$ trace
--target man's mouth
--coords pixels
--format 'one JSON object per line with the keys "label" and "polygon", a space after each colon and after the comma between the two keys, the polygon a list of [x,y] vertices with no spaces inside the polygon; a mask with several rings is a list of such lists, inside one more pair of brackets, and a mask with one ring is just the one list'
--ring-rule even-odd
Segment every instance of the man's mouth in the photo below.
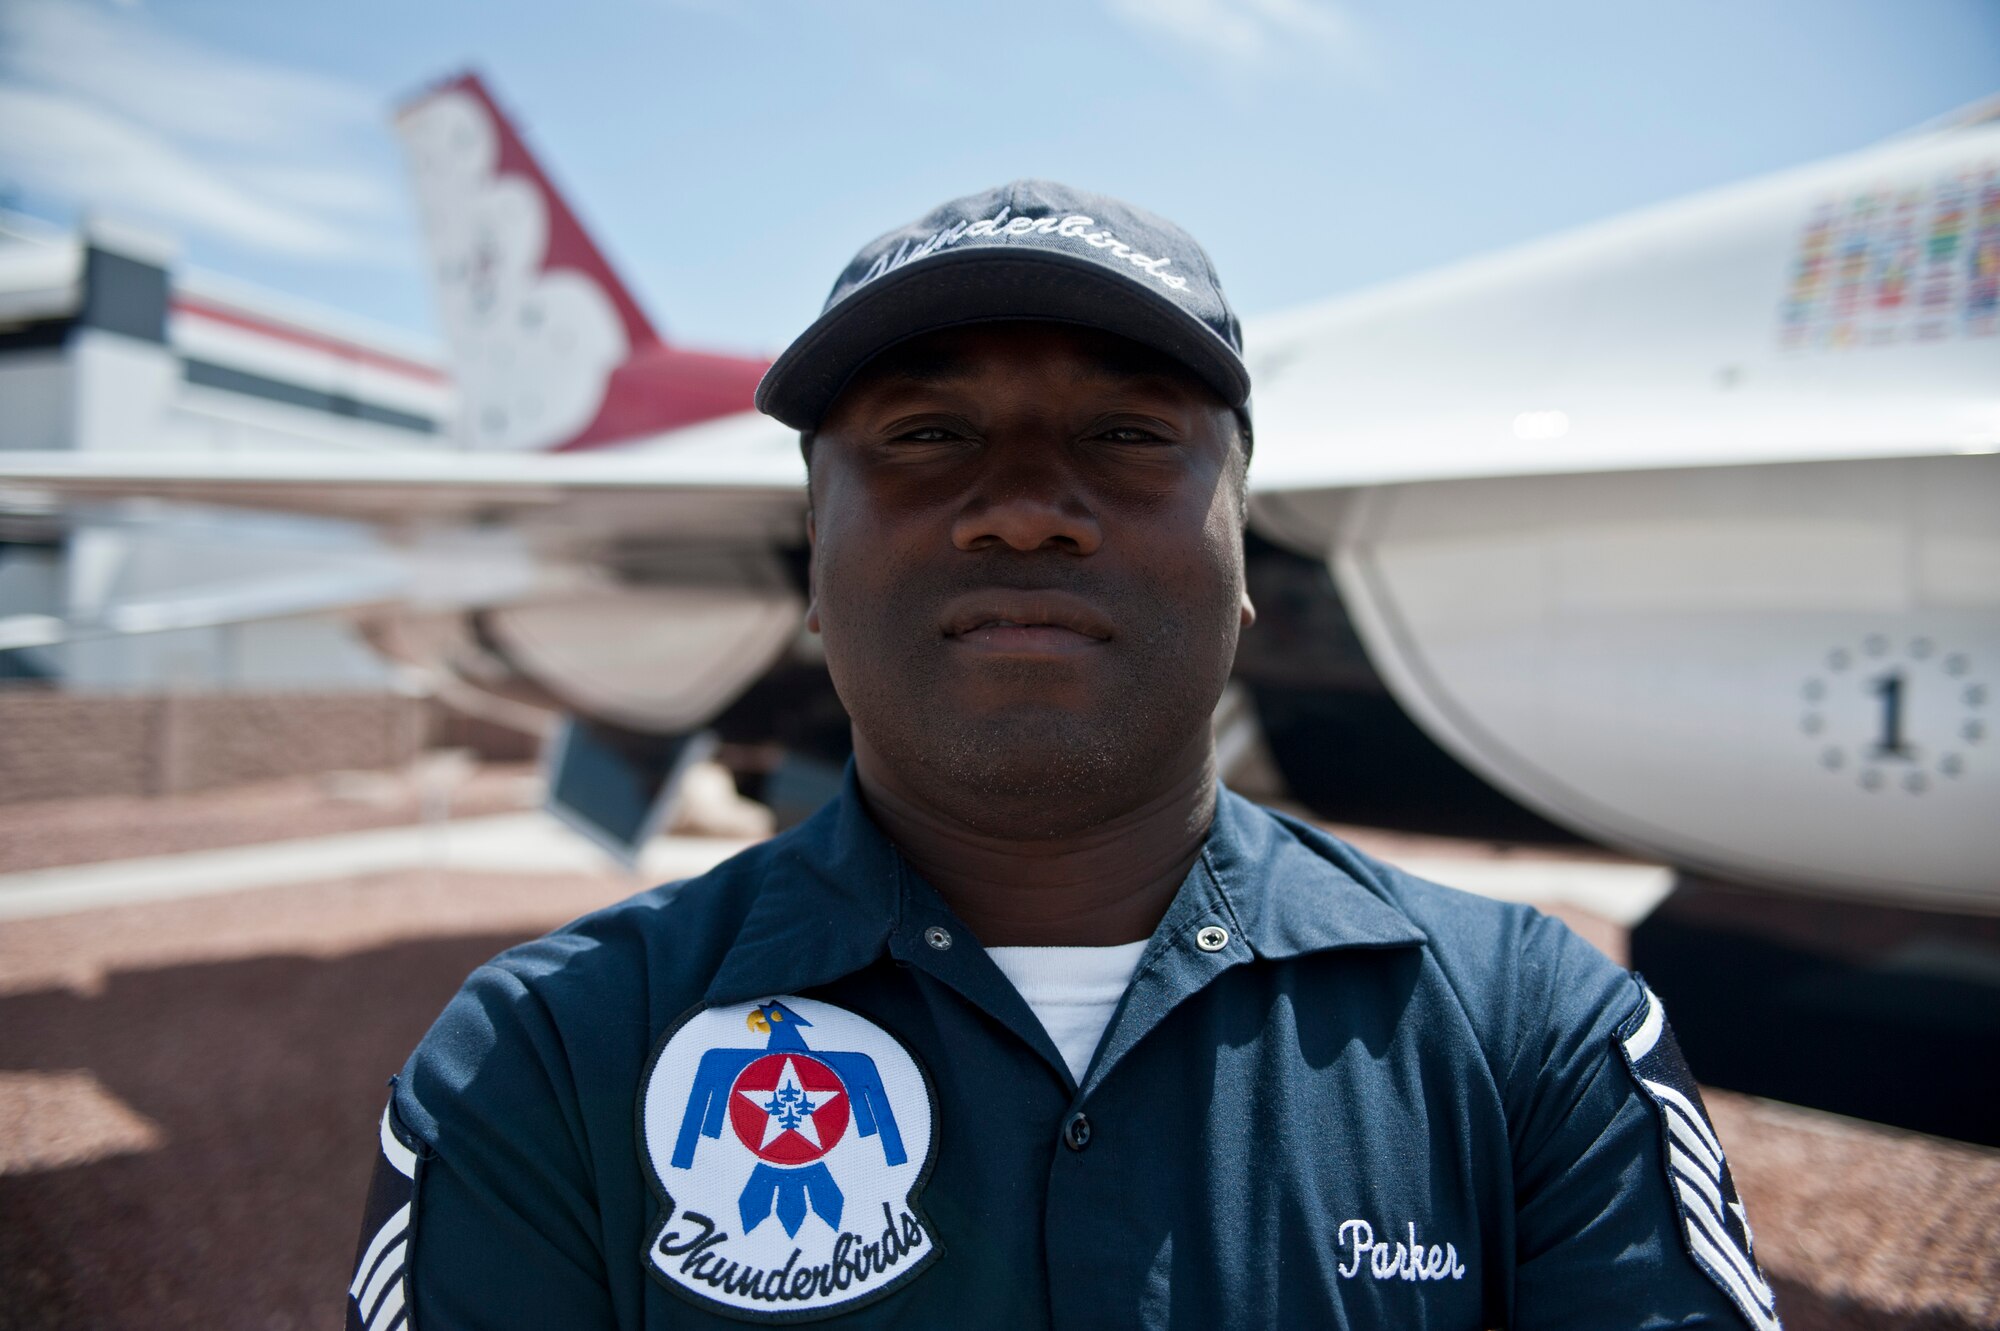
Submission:
{"label": "man's mouth", "polygon": [[963,645],[1004,654],[1045,655],[1087,650],[1112,638],[1110,623],[1085,601],[1066,593],[997,591],[960,597],[949,605],[943,618],[944,637]]}

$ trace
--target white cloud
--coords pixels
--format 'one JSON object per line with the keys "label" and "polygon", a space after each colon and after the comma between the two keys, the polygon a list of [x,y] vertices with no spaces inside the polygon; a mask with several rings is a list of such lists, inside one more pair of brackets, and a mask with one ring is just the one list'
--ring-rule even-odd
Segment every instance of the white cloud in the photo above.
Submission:
{"label": "white cloud", "polygon": [[1132,26],[1164,36],[1233,71],[1244,71],[1289,54],[1309,54],[1353,66],[1361,55],[1360,33],[1346,11],[1325,0],[1107,0],[1111,13]]}
{"label": "white cloud", "polygon": [[41,190],[97,208],[128,208],[171,222],[205,229],[280,252],[316,257],[342,254],[352,242],[345,233],[299,210],[273,204],[179,151],[165,139],[118,117],[77,102],[28,88],[0,86],[0,170]]}
{"label": "white cloud", "polygon": [[222,52],[164,32],[143,14],[77,0],[5,0],[0,5],[0,180],[83,208],[159,221],[271,252],[300,257],[366,259],[402,228],[401,202],[377,152],[386,130],[386,112],[372,92],[348,83]]}

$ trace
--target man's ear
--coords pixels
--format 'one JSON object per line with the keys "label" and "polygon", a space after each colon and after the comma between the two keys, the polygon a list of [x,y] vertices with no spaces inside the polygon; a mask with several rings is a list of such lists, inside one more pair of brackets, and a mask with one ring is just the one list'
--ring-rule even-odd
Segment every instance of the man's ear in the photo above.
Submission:
{"label": "man's ear", "polygon": [[810,633],[818,634],[820,630],[816,591],[817,585],[817,562],[816,517],[809,507],[806,524],[809,547],[808,578],[808,603],[805,620],[805,627]]}
{"label": "man's ear", "polygon": [[1246,629],[1253,625],[1256,620],[1256,611],[1246,588],[1241,598],[1240,617],[1240,627]]}

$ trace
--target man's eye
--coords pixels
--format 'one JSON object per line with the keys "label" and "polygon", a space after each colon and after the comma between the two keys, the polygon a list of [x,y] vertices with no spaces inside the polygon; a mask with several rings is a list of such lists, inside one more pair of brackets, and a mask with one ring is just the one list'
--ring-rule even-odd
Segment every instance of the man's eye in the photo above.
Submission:
{"label": "man's eye", "polygon": [[1109,442],[1125,444],[1154,444],[1164,442],[1159,434],[1143,427],[1133,426],[1115,426],[1099,431],[1096,437]]}
{"label": "man's eye", "polygon": [[956,432],[947,427],[939,426],[924,426],[897,433],[891,442],[936,443],[948,442],[961,438]]}

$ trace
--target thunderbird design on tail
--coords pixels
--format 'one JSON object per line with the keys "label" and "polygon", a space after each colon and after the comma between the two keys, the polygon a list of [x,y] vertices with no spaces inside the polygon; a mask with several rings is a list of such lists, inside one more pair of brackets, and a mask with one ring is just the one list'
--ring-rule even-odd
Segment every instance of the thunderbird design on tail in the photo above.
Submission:
{"label": "thunderbird design on tail", "polygon": [[915,1059],[887,1032],[853,1013],[824,1003],[791,997],[697,1012],[662,1040],[641,1096],[641,1144],[665,1207],[647,1262],[676,1291],[737,1313],[791,1318],[880,1296],[925,1268],[938,1249],[915,1205],[934,1139],[931,1092]]}
{"label": "thunderbird design on tail", "polygon": [[430,90],[400,111],[397,124],[408,151],[445,332],[452,346],[463,441],[474,449],[525,452],[594,449],[745,411],[767,362],[667,344],[478,77],[467,73]]}

